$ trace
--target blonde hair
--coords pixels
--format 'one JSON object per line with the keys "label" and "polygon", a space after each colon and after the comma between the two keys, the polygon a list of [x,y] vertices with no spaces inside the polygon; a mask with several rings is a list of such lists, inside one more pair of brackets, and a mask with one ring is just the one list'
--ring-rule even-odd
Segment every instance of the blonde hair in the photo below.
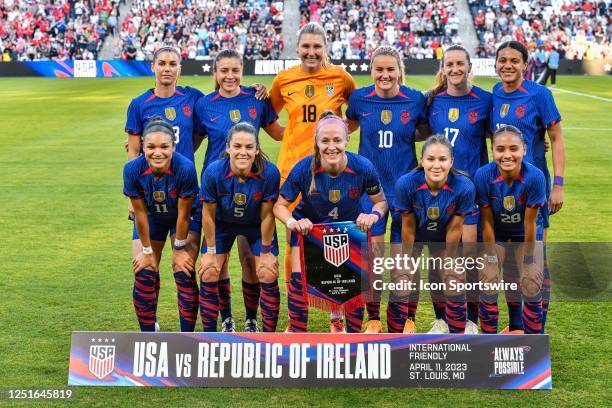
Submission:
{"label": "blonde hair", "polygon": [[429,106],[432,104],[434,97],[447,88],[447,79],[443,72],[444,60],[447,53],[451,51],[463,51],[465,54],[469,65],[471,65],[470,55],[466,48],[460,45],[456,44],[451,46],[445,50],[440,61],[440,66],[438,71],[436,74],[434,82],[434,87],[428,92],[428,96],[427,105]]}
{"label": "blonde hair", "polygon": [[[315,178],[316,171],[321,165],[321,156],[320,151],[317,144],[317,137],[322,126],[319,124],[326,119],[333,119],[341,121],[344,123],[343,119],[335,114],[332,110],[325,110],[321,115],[319,119],[319,123],[316,128],[315,138],[314,143],[314,153],[312,162],[311,167],[311,181],[308,193],[311,194],[315,191],[316,187]],[[345,133],[345,138],[348,139],[348,127],[346,124],[343,128]]]}
{"label": "blonde hair", "polygon": [[314,22],[310,22],[299,29],[297,41],[298,47],[302,36],[305,34],[309,34],[318,35],[322,37],[325,49],[325,52],[322,59],[322,67],[326,67],[332,64],[331,63],[328,54],[329,50],[328,43],[325,31],[323,27],[318,23]]}
{"label": "blonde hair", "polygon": [[376,57],[383,55],[386,56],[390,56],[396,59],[399,69],[400,75],[398,83],[403,86],[404,82],[404,78],[405,68],[404,63],[398,51],[394,48],[390,46],[380,46],[376,48],[371,57],[370,64],[370,70],[372,70],[373,63]]}

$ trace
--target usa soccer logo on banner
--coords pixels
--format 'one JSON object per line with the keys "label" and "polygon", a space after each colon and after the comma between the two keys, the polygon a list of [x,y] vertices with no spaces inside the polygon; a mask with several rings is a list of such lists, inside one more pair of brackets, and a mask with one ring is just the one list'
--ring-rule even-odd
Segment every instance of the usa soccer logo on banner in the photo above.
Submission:
{"label": "usa soccer logo on banner", "polygon": [[[115,365],[115,345],[99,344],[90,345],[89,362],[88,366],[90,373],[99,379],[102,379],[114,371]],[[114,339],[110,340],[114,342]]]}
{"label": "usa soccer logo on banner", "polygon": [[324,250],[324,257],[326,261],[335,266],[338,267],[349,259],[350,253],[349,239],[348,234],[335,234],[331,235],[327,235],[323,236]]}

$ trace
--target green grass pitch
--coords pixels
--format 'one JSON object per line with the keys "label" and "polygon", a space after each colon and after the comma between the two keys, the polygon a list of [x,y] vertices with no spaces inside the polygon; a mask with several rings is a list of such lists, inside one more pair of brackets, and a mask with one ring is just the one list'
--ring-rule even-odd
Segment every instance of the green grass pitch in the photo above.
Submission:
{"label": "green grass pitch", "polygon": [[[115,79],[0,79],[0,161],[1,165],[0,220],[2,236],[0,295],[0,354],[1,358],[0,381],[3,388],[66,388],[70,333],[74,330],[137,331],[131,298],[131,225],[126,218],[127,201],[122,195],[122,168],[127,157],[123,149],[125,114],[130,99],[153,85],[153,78]],[[448,405],[493,406],[530,403],[536,405],[609,405],[611,384],[609,303],[558,303],[553,303],[547,328],[551,338],[554,389],[549,392],[528,392],[433,389],[187,389],[77,388],[75,406],[157,405],[208,406],[289,406],[322,405],[347,406]],[[559,77],[559,88],[608,98],[608,102],[555,90],[555,97],[562,115],[567,153],[565,205],[561,213],[552,217],[549,240],[560,242],[612,242],[612,180],[608,172],[612,171],[611,79],[602,77]],[[175,288],[166,252],[161,268],[162,278],[159,320],[163,330],[178,330]],[[244,316],[238,264],[234,254],[231,264],[234,313],[240,325]],[[426,332],[433,317],[430,304],[420,304],[417,327]],[[190,77],[181,79],[179,84],[195,86],[209,93],[213,86],[209,77]],[[311,313],[311,330],[327,331],[328,320],[323,312]],[[407,77],[407,85],[423,90],[432,85],[433,76]],[[275,160],[280,145],[263,135],[263,149]],[[286,299],[282,299],[280,329],[286,324]],[[269,86],[272,78],[247,77],[245,83],[260,81]],[[494,79],[477,79],[478,85],[491,90]],[[369,77],[357,77],[360,87],[369,83]],[[355,151],[359,139],[354,136],[350,148]],[[201,166],[204,148],[197,155],[197,164]]]}

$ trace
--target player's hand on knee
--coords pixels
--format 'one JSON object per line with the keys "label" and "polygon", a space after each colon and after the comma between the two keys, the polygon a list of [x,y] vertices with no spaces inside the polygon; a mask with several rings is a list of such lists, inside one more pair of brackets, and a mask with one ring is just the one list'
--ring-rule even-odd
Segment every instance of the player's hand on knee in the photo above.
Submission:
{"label": "player's hand on knee", "polygon": [[379,216],[375,214],[369,214],[361,213],[357,218],[356,223],[359,228],[363,231],[366,232],[379,220]]}
{"label": "player's hand on knee", "polygon": [[195,266],[195,262],[189,254],[185,249],[179,249],[181,250],[174,249],[172,255],[172,264],[174,272],[183,272],[189,276],[194,272]]}
{"label": "player's hand on knee", "polygon": [[270,283],[278,278],[278,260],[276,256],[271,253],[268,253],[260,255],[256,270],[257,276],[260,282],[266,283]]}
{"label": "player's hand on knee", "polygon": [[302,218],[304,219],[297,220],[294,225],[295,225],[294,230],[295,231],[302,234],[302,235],[306,235],[311,231],[313,227],[313,223],[307,218]]}
{"label": "player's hand on knee", "polygon": [[134,274],[144,269],[148,269],[157,272],[158,270],[158,266],[154,254],[146,254],[140,253],[138,257],[133,260],[133,266]]}
{"label": "player's hand on knee", "polygon": [[525,261],[529,257],[525,257],[523,264],[520,268],[520,282],[522,294],[527,297],[536,297],[541,290],[543,281],[543,271],[540,265],[532,260]]}
{"label": "player's hand on knee", "polygon": [[201,280],[207,281],[211,281],[218,280],[220,272],[220,269],[217,263],[216,256],[215,254],[206,253],[202,255],[200,267],[199,272],[199,276]]}

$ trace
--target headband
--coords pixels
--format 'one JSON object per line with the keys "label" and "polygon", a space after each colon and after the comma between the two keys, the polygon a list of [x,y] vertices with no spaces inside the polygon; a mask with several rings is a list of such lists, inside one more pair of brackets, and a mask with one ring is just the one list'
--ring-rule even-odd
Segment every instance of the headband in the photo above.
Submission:
{"label": "headband", "polygon": [[341,119],[337,117],[332,116],[328,116],[319,120],[319,121],[316,128],[316,132],[318,133],[324,125],[330,124],[333,125],[338,125],[343,128],[345,132],[348,136],[349,130],[347,124]]}

